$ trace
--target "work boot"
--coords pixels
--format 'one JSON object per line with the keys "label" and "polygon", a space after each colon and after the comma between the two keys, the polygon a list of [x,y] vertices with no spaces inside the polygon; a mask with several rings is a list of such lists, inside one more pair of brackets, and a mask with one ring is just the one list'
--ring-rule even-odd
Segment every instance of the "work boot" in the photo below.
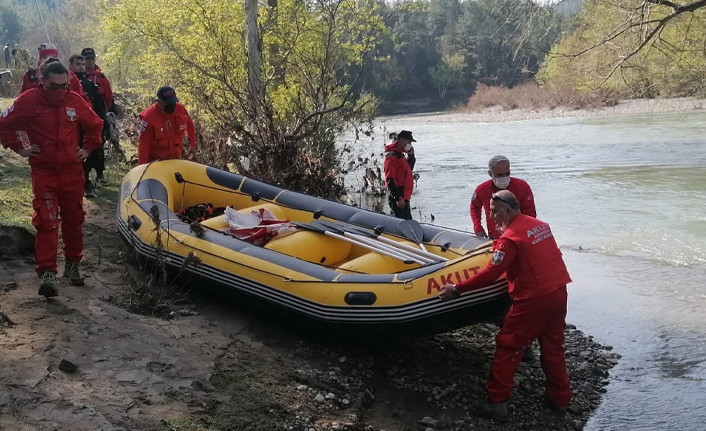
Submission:
{"label": "work boot", "polygon": [[65,266],[64,277],[68,279],[71,284],[75,286],[84,286],[84,280],[81,276],[79,270],[79,262],[74,262],[66,261]]}
{"label": "work boot", "polygon": [[108,183],[108,181],[104,178],[103,173],[98,173],[96,179],[96,185],[107,185]]}
{"label": "work boot", "polygon": [[549,410],[560,416],[566,414],[568,409],[567,407],[561,407],[556,404],[552,400],[545,396],[544,404],[544,408]]}
{"label": "work boot", "polygon": [[97,197],[97,196],[90,181],[85,183],[84,193],[84,197],[89,198],[93,198]]}
{"label": "work boot", "polygon": [[477,405],[477,412],[481,415],[495,420],[501,422],[507,422],[509,419],[508,409],[507,406],[507,402],[497,403],[493,403],[487,401],[481,402]]}
{"label": "work boot", "polygon": [[57,281],[56,273],[49,271],[44,271],[40,277],[40,284],[38,294],[47,298],[58,296],[58,290],[56,285]]}

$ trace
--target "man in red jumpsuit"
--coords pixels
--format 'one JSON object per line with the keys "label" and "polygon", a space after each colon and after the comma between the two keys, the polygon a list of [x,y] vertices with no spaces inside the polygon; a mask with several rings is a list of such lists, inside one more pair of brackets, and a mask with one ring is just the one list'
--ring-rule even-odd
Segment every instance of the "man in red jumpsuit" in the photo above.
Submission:
{"label": "man in red jumpsuit", "polygon": [[[30,89],[35,88],[40,84],[41,76],[40,69],[43,63],[50,59],[57,59],[59,55],[58,51],[54,45],[47,43],[42,43],[38,48],[38,64],[37,68],[31,68],[23,75],[22,86],[20,92],[20,94]],[[78,78],[72,71],[69,71],[69,90],[78,93],[88,102],[88,97],[86,96]]]}
{"label": "man in red jumpsuit", "polygon": [[[515,195],[520,205],[520,209],[523,214],[536,218],[536,212],[534,199],[532,191],[529,185],[523,180],[516,178],[510,176],[510,161],[504,156],[495,156],[489,162],[489,169],[488,173],[491,179],[480,184],[475,190],[470,203],[470,213],[474,231],[478,235],[488,236],[492,238],[498,238],[500,235],[495,223],[490,215],[490,203],[491,195],[502,190],[508,190]],[[484,209],[488,229],[486,234],[481,222],[481,214]]]}
{"label": "man in red jumpsuit", "polygon": [[181,158],[183,150],[183,140],[185,133],[188,137],[190,147],[189,159],[193,159],[195,155],[196,141],[194,124],[185,107],[180,103],[173,88],[164,85],[157,90],[157,103],[142,111],[139,116],[139,128],[140,134],[138,148],[138,164],[144,164],[155,160],[176,159]]}
{"label": "man in red jumpsuit", "polygon": [[384,149],[384,170],[385,180],[389,193],[388,199],[390,207],[397,218],[408,219],[412,219],[411,213],[410,202],[414,184],[413,170],[416,160],[412,143],[417,141],[412,136],[412,132],[403,130],[397,134],[396,140],[389,144]]}
{"label": "man in red jumpsuit", "polygon": [[[82,224],[84,220],[83,203],[83,159],[101,143],[102,121],[80,95],[69,90],[69,71],[58,61],[43,65],[39,86],[22,93],[0,117],[0,141],[23,157],[27,157],[31,168],[34,214],[32,222],[37,230],[35,245],[36,270],[40,278],[39,294],[49,298],[57,295],[57,262],[58,230],[61,226],[64,253],[66,262],[64,275],[74,285],[81,286],[84,282],[79,271],[79,263],[83,255]],[[83,148],[79,148],[79,130],[84,132]],[[17,130],[26,130],[26,139],[19,140]]]}
{"label": "man in red jumpsuit", "polygon": [[491,196],[490,213],[503,233],[494,244],[494,253],[487,267],[473,277],[455,285],[451,284],[443,286],[439,299],[446,300],[460,297],[463,293],[482,287],[496,280],[505,272],[509,285],[509,292],[513,302],[496,337],[496,349],[486,386],[489,402],[479,404],[480,413],[502,421],[508,420],[507,402],[511,395],[514,385],[513,377],[522,358],[524,350],[535,339],[539,340],[541,352],[541,364],[546,377],[545,393],[548,406],[561,412],[565,412],[571,401],[572,393],[565,361],[564,340],[565,318],[567,310],[567,293],[566,286],[571,280],[549,225],[543,221],[521,213],[518,200],[510,191],[504,190]]}

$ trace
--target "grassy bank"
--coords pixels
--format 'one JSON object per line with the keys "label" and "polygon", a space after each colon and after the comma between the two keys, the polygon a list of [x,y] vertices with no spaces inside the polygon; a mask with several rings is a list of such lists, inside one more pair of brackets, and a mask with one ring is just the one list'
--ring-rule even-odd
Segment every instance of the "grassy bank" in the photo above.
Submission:
{"label": "grassy bank", "polygon": [[30,178],[29,167],[23,159],[10,150],[2,149],[3,158],[0,159],[0,224],[23,227],[32,230],[31,220],[33,211],[32,206],[32,192]]}
{"label": "grassy bank", "polygon": [[[32,197],[29,167],[24,160],[9,149],[0,148],[0,193],[0,224],[23,227],[31,230],[32,205],[31,204]],[[13,99],[4,98],[0,98],[0,111],[4,111],[12,103]]]}

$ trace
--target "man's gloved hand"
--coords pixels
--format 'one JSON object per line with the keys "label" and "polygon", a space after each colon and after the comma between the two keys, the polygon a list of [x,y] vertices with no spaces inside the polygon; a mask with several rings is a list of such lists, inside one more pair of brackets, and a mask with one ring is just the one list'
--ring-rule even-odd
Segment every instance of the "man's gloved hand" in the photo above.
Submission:
{"label": "man's gloved hand", "polygon": [[403,209],[405,208],[406,204],[405,200],[401,197],[398,200],[397,198],[396,204],[398,208]]}

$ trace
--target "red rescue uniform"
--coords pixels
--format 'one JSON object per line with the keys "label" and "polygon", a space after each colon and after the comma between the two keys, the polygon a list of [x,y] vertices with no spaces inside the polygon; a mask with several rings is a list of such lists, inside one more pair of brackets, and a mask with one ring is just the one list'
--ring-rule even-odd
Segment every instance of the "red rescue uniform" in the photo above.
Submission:
{"label": "red rescue uniform", "polygon": [[[475,190],[470,203],[470,213],[474,231],[477,233],[482,231],[481,215],[484,210],[487,224],[487,235],[492,238],[497,238],[501,235],[496,226],[495,222],[490,215],[490,201],[492,194],[499,192],[501,189],[495,186],[492,179],[481,183]],[[520,211],[524,214],[532,217],[536,217],[536,212],[534,199],[532,191],[528,183],[523,180],[512,177],[507,189],[515,195],[520,206]]]}
{"label": "red rescue uniform", "polygon": [[111,86],[108,78],[104,75],[99,67],[97,65],[92,71],[86,70],[85,75],[86,78],[98,86],[98,92],[102,97],[105,104],[106,111],[110,112],[114,112],[114,98]]}
{"label": "red rescue uniform", "polygon": [[156,160],[176,159],[181,158],[183,147],[183,136],[187,134],[191,148],[196,147],[196,141],[194,124],[185,107],[181,103],[177,103],[174,113],[165,113],[156,102],[155,104],[141,112],[139,118],[140,122],[139,127],[140,133],[138,149],[138,164],[144,164]]}
{"label": "red rescue uniform", "polygon": [[[84,182],[82,161],[76,155],[79,145],[79,129],[84,132],[83,149],[92,150],[100,146],[103,122],[93,111],[90,105],[77,93],[67,90],[64,100],[52,105],[44,96],[49,90],[40,87],[24,91],[0,117],[0,140],[3,145],[17,151],[30,144],[40,147],[39,154],[28,159],[31,169],[34,214],[32,222],[37,231],[35,247],[38,275],[48,270],[57,273],[58,230],[61,226],[66,261],[79,262],[83,255],[83,238],[81,227],[84,220],[84,213],[82,207]],[[27,131],[25,143],[18,137],[17,130]]]}
{"label": "red rescue uniform", "polygon": [[[39,87],[41,74],[38,68],[36,69],[29,69],[23,76],[22,86],[19,94],[21,94],[30,89]],[[89,101],[77,76],[73,71],[69,70],[69,90],[78,93],[84,100]]]}
{"label": "red rescue uniform", "polygon": [[506,402],[510,397],[514,384],[513,377],[521,361],[524,350],[534,339],[538,339],[541,347],[541,364],[546,376],[546,395],[557,407],[568,407],[572,396],[563,347],[567,298],[566,286],[571,280],[548,223],[520,213],[514,218],[495,244],[493,256],[488,266],[474,277],[456,285],[458,292],[465,292],[487,285],[505,273],[509,283],[509,291],[513,303],[496,338],[496,350],[486,387],[490,401],[494,403]]}
{"label": "red rescue uniform", "polygon": [[401,195],[404,200],[410,200],[412,194],[414,183],[414,179],[411,167],[404,155],[403,151],[398,148],[396,140],[384,148],[385,153],[384,168],[385,180],[387,184],[389,179],[393,179],[395,186],[403,188]]}

